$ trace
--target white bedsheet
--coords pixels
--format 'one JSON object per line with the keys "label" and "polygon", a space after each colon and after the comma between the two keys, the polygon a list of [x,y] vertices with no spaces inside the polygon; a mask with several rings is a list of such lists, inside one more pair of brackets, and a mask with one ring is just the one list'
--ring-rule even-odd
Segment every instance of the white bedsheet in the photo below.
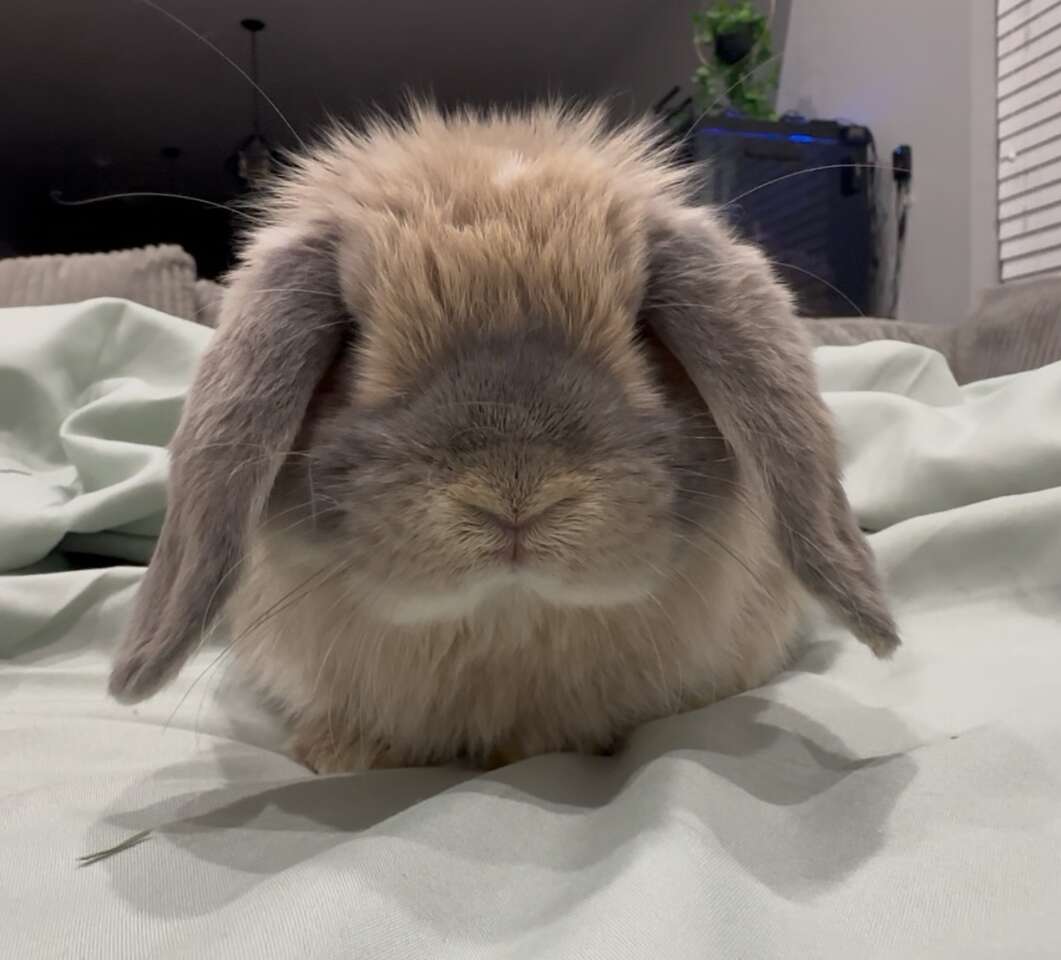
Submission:
{"label": "white bedsheet", "polygon": [[[767,687],[694,713],[651,724],[616,758],[545,756],[485,776],[454,769],[388,771],[329,778],[313,777],[279,753],[281,731],[227,680],[218,649],[204,651],[169,692],[134,710],[104,698],[108,657],[139,576],[138,568],[73,569],[72,550],[137,559],[158,528],[167,438],[192,364],[210,333],[194,325],[114,300],[0,313],[0,571],[0,609],[0,956],[15,958],[456,958],[630,958],[1061,958],[1061,364],[958,389],[938,354],[892,342],[819,351],[822,382],[841,429],[850,493],[882,563],[906,644],[891,663],[880,663],[842,631],[823,623],[795,669]],[[139,844],[84,867],[76,858],[150,830]]]}

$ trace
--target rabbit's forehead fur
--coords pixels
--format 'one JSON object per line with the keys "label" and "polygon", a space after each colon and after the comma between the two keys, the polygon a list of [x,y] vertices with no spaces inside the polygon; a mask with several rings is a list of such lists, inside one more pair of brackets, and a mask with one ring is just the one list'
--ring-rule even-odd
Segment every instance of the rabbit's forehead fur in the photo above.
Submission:
{"label": "rabbit's forehead fur", "polygon": [[431,110],[418,109],[407,127],[379,127],[365,135],[339,134],[304,163],[279,193],[278,231],[319,230],[321,221],[338,228],[337,268],[343,296],[359,324],[358,389],[365,400],[379,400],[399,392],[470,333],[490,335],[536,327],[561,335],[573,349],[588,351],[609,366],[634,395],[646,393],[645,371],[630,343],[630,323],[645,293],[648,254],[646,210],[680,191],[681,176],[665,162],[645,127],[605,135],[599,114],[567,116],[549,110],[523,117],[467,115],[442,119]]}

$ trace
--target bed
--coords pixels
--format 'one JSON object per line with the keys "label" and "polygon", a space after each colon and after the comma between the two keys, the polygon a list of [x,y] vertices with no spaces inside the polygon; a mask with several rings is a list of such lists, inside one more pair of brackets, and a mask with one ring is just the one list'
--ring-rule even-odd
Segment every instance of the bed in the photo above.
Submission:
{"label": "bed", "polygon": [[840,430],[848,491],[880,562],[905,642],[895,659],[882,664],[835,626],[819,620],[794,668],[764,688],[645,727],[613,758],[548,755],[483,775],[457,767],[316,777],[286,758],[276,721],[234,682],[221,642],[204,648],[172,689],[133,709],[104,696],[108,659],[162,520],[168,438],[210,329],[121,299],[95,299],[74,304],[0,309],[0,911],[3,955],[14,958],[433,958],[588,958],[1061,957],[1057,912],[1061,859],[1061,363],[959,386],[942,354],[919,344],[876,342],[817,350],[821,383]]}

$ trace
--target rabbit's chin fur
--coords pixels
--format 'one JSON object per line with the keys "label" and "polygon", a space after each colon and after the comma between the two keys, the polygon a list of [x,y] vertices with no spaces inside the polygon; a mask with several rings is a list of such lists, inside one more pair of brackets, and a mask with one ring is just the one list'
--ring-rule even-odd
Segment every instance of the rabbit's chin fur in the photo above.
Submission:
{"label": "rabbit's chin fur", "polygon": [[[773,540],[747,511],[735,508],[713,531],[683,551],[655,584],[615,584],[611,590],[555,595],[547,585],[512,574],[454,590],[453,597],[392,594],[381,604],[379,591],[359,586],[355,575],[316,577],[314,589],[306,589],[307,578],[342,566],[321,543],[271,532],[253,541],[247,575],[228,606],[236,660],[254,683],[287,713],[294,733],[293,756],[319,772],[444,762],[461,758],[486,767],[549,751],[607,752],[641,722],[699,706],[760,684],[777,674],[790,659],[805,594],[779,555]],[[277,608],[275,597],[299,598]]]}

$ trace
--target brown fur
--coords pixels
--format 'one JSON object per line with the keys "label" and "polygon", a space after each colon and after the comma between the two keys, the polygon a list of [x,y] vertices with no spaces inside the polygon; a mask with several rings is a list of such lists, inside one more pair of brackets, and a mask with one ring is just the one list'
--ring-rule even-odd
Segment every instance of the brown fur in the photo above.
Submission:
{"label": "brown fur", "polygon": [[557,749],[608,749],[637,723],[760,684],[782,668],[791,652],[803,587],[815,593],[880,655],[899,642],[878,589],[870,556],[840,486],[832,432],[788,298],[757,251],[736,243],[706,212],[687,206],[682,178],[643,126],[606,132],[600,115],[543,108],[526,114],[449,117],[418,107],[406,125],[381,124],[361,136],[343,131],[305,158],[274,192],[226,295],[218,337],[205,359],[174,444],[171,512],[110,683],[115,696],[135,701],[170,679],[219,605],[227,603],[239,663],[292,717],[296,755],[316,769],[438,761],[465,754],[481,762]]}
{"label": "brown fur", "polygon": [[280,189],[269,212],[283,234],[296,222],[337,221],[348,229],[340,278],[344,294],[366,326],[358,379],[362,397],[384,397],[435,356],[447,337],[462,329],[503,329],[530,310],[562,326],[576,346],[597,350],[637,388],[640,374],[627,347],[629,316],[643,298],[648,260],[645,221],[650,203],[681,194],[683,175],[663,163],[645,126],[605,138],[599,111],[580,115],[543,107],[529,116],[496,114],[485,121],[473,112],[445,120],[426,108],[417,108],[409,127],[381,124],[364,135],[336,134],[323,149],[303,160],[299,175]]}

